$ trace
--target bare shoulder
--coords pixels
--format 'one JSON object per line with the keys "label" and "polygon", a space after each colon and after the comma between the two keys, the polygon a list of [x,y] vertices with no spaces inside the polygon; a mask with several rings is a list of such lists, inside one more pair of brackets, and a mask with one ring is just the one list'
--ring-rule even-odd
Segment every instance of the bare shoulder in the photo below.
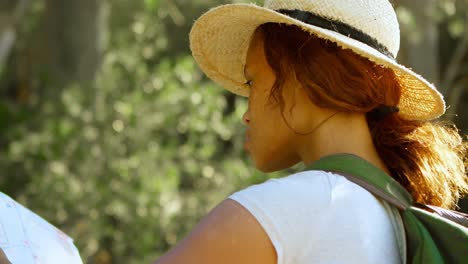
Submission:
{"label": "bare shoulder", "polygon": [[190,233],[190,234],[175,247],[165,255],[158,260],[156,264],[183,264],[239,263],[276,264],[276,252],[268,236],[258,222],[247,210],[234,200],[226,199],[205,216]]}

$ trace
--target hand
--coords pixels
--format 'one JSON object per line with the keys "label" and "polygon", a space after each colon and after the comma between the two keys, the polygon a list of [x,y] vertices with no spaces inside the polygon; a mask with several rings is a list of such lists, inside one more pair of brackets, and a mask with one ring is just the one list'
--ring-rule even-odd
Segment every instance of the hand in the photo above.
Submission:
{"label": "hand", "polygon": [[0,264],[11,264],[11,263],[8,259],[6,255],[2,249],[0,249]]}

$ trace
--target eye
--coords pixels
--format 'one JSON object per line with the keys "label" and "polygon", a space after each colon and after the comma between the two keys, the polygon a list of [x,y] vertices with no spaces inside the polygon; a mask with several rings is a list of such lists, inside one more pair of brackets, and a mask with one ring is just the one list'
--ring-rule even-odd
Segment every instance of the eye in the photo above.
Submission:
{"label": "eye", "polygon": [[248,80],[245,84],[246,86],[251,87],[252,87],[253,83],[253,81],[252,80]]}

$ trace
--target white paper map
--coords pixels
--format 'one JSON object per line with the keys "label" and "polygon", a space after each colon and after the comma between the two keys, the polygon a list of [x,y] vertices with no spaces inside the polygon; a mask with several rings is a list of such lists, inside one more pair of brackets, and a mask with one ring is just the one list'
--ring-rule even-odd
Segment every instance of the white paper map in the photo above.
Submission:
{"label": "white paper map", "polygon": [[0,247],[4,252],[12,264],[82,264],[82,261],[72,239],[43,219],[8,196],[0,192]]}

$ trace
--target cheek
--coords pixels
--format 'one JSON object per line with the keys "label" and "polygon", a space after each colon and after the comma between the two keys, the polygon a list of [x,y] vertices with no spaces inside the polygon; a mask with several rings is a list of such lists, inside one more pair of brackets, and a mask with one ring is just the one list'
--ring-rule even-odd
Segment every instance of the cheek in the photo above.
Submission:
{"label": "cheek", "polygon": [[258,168],[274,163],[280,163],[284,158],[284,156],[290,153],[291,143],[291,136],[290,131],[285,123],[278,105],[269,101],[269,95],[266,91],[262,91],[259,87],[255,87],[251,92],[249,98],[249,108],[248,112],[250,121],[249,125],[249,139],[248,146],[250,154],[255,163]]}
{"label": "cheek", "polygon": [[287,137],[282,136],[282,134],[277,130],[275,134],[264,134],[263,140],[259,140],[254,143],[258,144],[252,144],[253,148],[251,151],[251,157],[254,163],[256,168],[264,172],[271,172],[284,169],[288,167],[297,162],[295,160],[295,156],[292,151],[293,149]]}
{"label": "cheek", "polygon": [[252,124],[251,129],[251,136],[250,141],[252,147],[251,152],[252,156],[260,163],[269,162],[273,162],[277,159],[282,159],[283,155],[290,152],[291,144],[290,145],[291,137],[289,130],[282,120],[281,116],[278,114],[270,113],[270,115],[264,118],[261,123]]}

